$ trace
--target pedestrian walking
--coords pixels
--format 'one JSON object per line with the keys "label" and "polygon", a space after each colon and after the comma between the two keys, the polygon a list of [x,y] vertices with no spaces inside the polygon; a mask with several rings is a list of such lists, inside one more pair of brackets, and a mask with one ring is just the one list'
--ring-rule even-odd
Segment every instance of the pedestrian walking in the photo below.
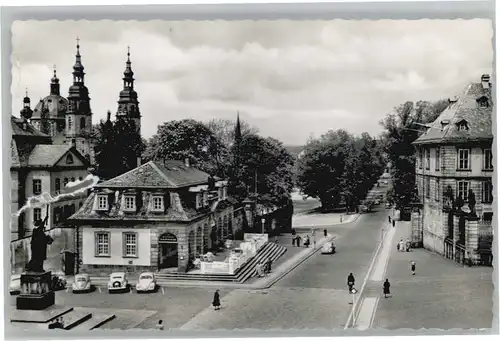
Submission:
{"label": "pedestrian walking", "polygon": [[326,229],[324,229],[323,233],[324,231],[324,237],[326,238],[328,234]]}
{"label": "pedestrian walking", "polygon": [[309,247],[310,243],[309,235],[306,235],[306,239],[305,240],[304,245],[307,249]]}
{"label": "pedestrian walking", "polygon": [[302,237],[298,236],[297,235],[296,240],[297,247],[300,247],[301,238]]}
{"label": "pedestrian walking", "polygon": [[393,218],[392,222],[392,226],[395,227],[395,221]]}
{"label": "pedestrian walking", "polygon": [[400,244],[398,241],[397,246],[397,250],[399,253],[400,249]]}
{"label": "pedestrian walking", "polygon": [[212,305],[213,305],[215,310],[220,310],[220,305],[221,307],[220,300],[219,289],[217,289],[214,294]]}
{"label": "pedestrian walking", "polygon": [[355,283],[355,279],[352,272],[348,275],[347,280],[347,284],[349,288],[349,292],[351,292],[353,288]]}
{"label": "pedestrian walking", "polygon": [[269,274],[271,271],[272,261],[270,257],[268,257],[266,263],[266,270]]}
{"label": "pedestrian walking", "polygon": [[391,218],[389,215],[388,218],[389,224],[391,224]]}
{"label": "pedestrian walking", "polygon": [[406,246],[405,244],[406,248],[406,252],[410,252],[411,247],[411,243],[409,239],[407,237],[406,242]]}
{"label": "pedestrian walking", "polygon": [[156,329],[159,330],[164,330],[164,327],[162,319],[161,321],[160,319],[157,325],[156,324]]}
{"label": "pedestrian walking", "polygon": [[415,275],[416,271],[416,265],[415,261],[412,260],[410,263],[410,264],[412,275]]}
{"label": "pedestrian walking", "polygon": [[390,283],[388,279],[386,279],[383,285],[383,289],[384,297],[387,298],[390,293]]}
{"label": "pedestrian walking", "polygon": [[405,252],[405,244],[403,240],[404,239],[400,239],[399,244],[399,251],[404,252]]}

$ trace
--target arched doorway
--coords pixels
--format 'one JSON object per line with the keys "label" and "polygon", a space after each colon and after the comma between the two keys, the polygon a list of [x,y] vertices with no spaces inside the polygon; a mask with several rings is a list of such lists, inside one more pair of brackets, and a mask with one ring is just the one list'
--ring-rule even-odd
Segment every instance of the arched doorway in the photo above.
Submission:
{"label": "arched doorway", "polygon": [[160,269],[169,268],[173,268],[178,266],[178,244],[177,237],[173,234],[168,232],[161,235],[158,240],[159,249],[158,260],[158,268]]}

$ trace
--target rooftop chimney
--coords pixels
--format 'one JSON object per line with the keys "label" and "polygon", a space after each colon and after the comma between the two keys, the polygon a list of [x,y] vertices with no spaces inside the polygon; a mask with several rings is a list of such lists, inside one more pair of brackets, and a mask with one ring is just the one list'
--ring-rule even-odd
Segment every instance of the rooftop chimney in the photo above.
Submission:
{"label": "rooftop chimney", "polygon": [[190,167],[190,162],[189,158],[185,158],[184,161],[184,163],[186,167]]}
{"label": "rooftop chimney", "polygon": [[483,89],[488,89],[490,86],[490,75],[486,74],[483,74],[481,77],[481,81]]}

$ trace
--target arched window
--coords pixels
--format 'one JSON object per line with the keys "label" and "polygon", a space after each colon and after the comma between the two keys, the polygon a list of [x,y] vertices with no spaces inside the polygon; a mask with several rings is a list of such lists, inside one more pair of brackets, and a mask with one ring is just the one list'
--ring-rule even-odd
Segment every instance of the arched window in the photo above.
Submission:
{"label": "arched window", "polygon": [[73,164],[73,156],[70,154],[68,154],[66,159],[66,163],[69,164]]}
{"label": "arched window", "polygon": [[85,129],[86,123],[85,119],[86,118],[82,117],[80,119],[80,127],[81,129]]}

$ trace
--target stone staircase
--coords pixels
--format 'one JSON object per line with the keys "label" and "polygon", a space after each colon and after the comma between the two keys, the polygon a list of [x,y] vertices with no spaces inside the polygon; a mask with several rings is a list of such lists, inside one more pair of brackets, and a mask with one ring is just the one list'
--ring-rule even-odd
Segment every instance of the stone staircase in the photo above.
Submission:
{"label": "stone staircase", "polygon": [[77,331],[88,331],[97,328],[114,319],[115,315],[111,313],[96,313],[90,312],[84,308],[72,308],[53,306],[43,310],[39,311],[19,310],[15,310],[11,316],[11,323],[14,328],[24,330],[33,330],[33,327],[42,330],[49,330],[49,324],[56,318],[62,317],[64,321],[64,330]]}
{"label": "stone staircase", "polygon": [[166,280],[183,280],[206,281],[234,282],[241,283],[245,282],[256,274],[256,270],[255,269],[257,264],[264,261],[269,257],[273,263],[287,251],[287,247],[271,242],[267,242],[258,250],[257,254],[240,267],[233,275],[227,274],[211,274],[189,273],[179,273],[175,272],[171,273],[159,273],[156,275],[159,283]]}

